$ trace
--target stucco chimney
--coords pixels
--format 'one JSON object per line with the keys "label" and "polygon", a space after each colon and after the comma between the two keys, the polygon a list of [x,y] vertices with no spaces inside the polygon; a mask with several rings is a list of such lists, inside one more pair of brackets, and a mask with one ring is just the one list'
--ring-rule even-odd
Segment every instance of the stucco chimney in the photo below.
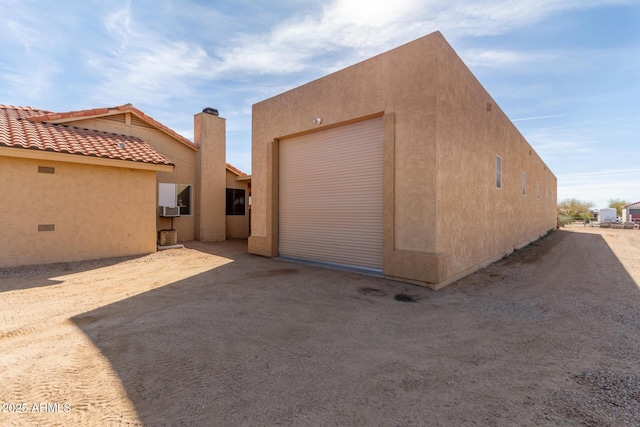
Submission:
{"label": "stucco chimney", "polygon": [[199,147],[199,151],[196,157],[196,197],[195,238],[202,241],[221,241],[226,240],[226,212],[225,208],[226,198],[225,194],[226,184],[226,120],[218,116],[218,111],[212,108],[205,108],[202,113],[194,115],[194,141]]}

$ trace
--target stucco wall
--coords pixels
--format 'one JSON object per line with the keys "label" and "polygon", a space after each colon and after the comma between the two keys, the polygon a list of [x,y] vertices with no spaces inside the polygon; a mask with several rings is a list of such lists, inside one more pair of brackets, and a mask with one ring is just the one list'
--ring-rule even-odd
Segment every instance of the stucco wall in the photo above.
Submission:
{"label": "stucco wall", "polygon": [[[149,253],[156,251],[155,203],[156,171],[137,170],[60,162],[0,157],[0,180],[3,184],[3,201],[0,205],[3,213],[0,217],[0,267],[69,261]],[[38,166],[55,167],[55,174],[38,173]],[[38,225],[55,225],[55,231],[38,231]]]}
{"label": "stucco wall", "polygon": [[226,239],[225,219],[226,145],[226,119],[207,113],[199,113],[194,118],[194,138],[196,143],[201,149],[197,152],[195,169],[196,179],[196,205],[195,238],[202,241],[222,241]]}
{"label": "stucco wall", "polygon": [[[249,252],[270,256],[277,256],[277,162],[277,151],[272,148],[272,141],[347,123],[351,121],[389,113],[395,113],[395,124],[390,136],[384,140],[385,146],[396,144],[385,154],[387,163],[391,162],[395,184],[391,200],[386,201],[394,204],[393,218],[387,218],[395,236],[389,244],[392,249],[432,254],[436,251],[435,230],[436,154],[435,137],[437,39],[428,37],[373,58],[254,105],[253,109],[252,164],[252,235],[249,240]],[[323,118],[322,126],[315,126],[312,120],[317,117]]]}
{"label": "stucco wall", "polygon": [[[528,243],[556,227],[556,178],[512,123],[446,42],[442,40],[438,63],[437,165],[438,171],[437,214],[438,218],[437,237],[438,250],[447,254],[446,277],[451,277],[486,264]],[[496,189],[496,155],[502,158],[502,189]],[[526,173],[526,196],[522,195],[522,172]],[[540,187],[539,199],[536,193],[537,183]]]}
{"label": "stucco wall", "polygon": [[[439,32],[433,34],[259,103],[253,105],[252,176],[252,235],[249,239],[249,252],[269,256],[278,256],[278,225],[278,140],[379,115],[384,115],[384,225],[383,273],[388,276],[439,287],[537,238],[555,226],[556,179],[455,53]],[[495,189],[495,155],[503,158],[503,190]],[[524,198],[521,193],[521,172],[527,172],[528,193]],[[541,183],[541,200],[536,200],[536,181]],[[322,126],[315,126],[312,120],[317,117],[322,118]],[[545,187],[550,192],[547,201]]]}
{"label": "stucco wall", "polygon": [[236,175],[228,170],[226,172],[226,188],[245,189],[245,215],[227,215],[225,220],[226,226],[226,232],[227,238],[247,238],[249,234],[249,208],[248,199],[250,194],[249,191],[249,181],[244,180],[240,181],[236,180],[237,175]]}
{"label": "stucco wall", "polygon": [[[192,196],[193,201],[195,201],[196,172],[197,150],[189,147],[163,132],[145,125],[136,124],[137,121],[132,122],[131,113],[117,115],[122,117],[122,122],[113,118],[95,118],[79,120],[65,123],[65,124],[108,132],[138,137],[153,146],[156,150],[170,159],[175,165],[175,169],[171,172],[157,172],[157,183],[168,183],[192,185],[194,189]],[[182,241],[193,240],[195,236],[196,217],[194,204],[192,215],[182,216],[173,220],[174,227],[178,233],[178,240]],[[160,218],[156,213],[157,229],[169,229],[171,225],[171,218]],[[154,194],[157,194],[157,186]]]}

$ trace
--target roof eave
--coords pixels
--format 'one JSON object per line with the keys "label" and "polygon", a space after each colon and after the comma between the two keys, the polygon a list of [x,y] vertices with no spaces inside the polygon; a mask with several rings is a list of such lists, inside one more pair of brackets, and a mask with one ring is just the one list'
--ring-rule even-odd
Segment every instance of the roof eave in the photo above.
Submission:
{"label": "roof eave", "polygon": [[125,113],[129,112],[155,129],[162,132],[195,151],[199,151],[199,147],[193,142],[142,112],[131,104],[124,104],[124,105],[108,108],[101,108],[60,113],[53,113],[40,116],[33,116],[26,118],[33,122],[45,122],[55,124],[62,124],[86,119],[106,117]]}
{"label": "roof eave", "polygon": [[162,172],[172,172],[175,166],[172,164],[160,164],[127,160],[115,159],[78,154],[64,153],[35,149],[15,147],[0,146],[0,156],[27,159],[64,162],[71,163],[106,166],[142,170],[148,170]]}
{"label": "roof eave", "polygon": [[232,165],[228,163],[226,163],[226,169],[234,174],[239,177],[244,177],[248,175]]}

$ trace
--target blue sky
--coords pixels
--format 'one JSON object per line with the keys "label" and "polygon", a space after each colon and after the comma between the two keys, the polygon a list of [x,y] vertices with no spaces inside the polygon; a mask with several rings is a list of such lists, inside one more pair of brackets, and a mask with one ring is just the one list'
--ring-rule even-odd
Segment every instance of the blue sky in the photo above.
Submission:
{"label": "blue sky", "polygon": [[610,197],[640,202],[640,0],[396,0],[392,1],[330,0],[320,2],[303,0],[255,1],[118,0],[102,1],[81,0],[55,1],[1,0],[0,30],[3,41],[0,48],[0,103],[60,111],[112,106],[130,103],[185,136],[193,138],[193,115],[207,106],[217,108],[227,120],[227,161],[249,173],[251,168],[251,105],[257,102],[430,33],[439,29],[503,110],[558,177],[558,199],[575,197],[605,208]]}

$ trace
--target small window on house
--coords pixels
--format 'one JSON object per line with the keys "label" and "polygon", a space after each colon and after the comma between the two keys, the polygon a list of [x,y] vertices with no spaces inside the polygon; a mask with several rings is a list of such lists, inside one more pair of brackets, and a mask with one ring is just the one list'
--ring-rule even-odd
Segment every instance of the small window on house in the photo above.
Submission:
{"label": "small window on house", "polygon": [[226,215],[245,215],[245,189],[238,189],[226,188]]}
{"label": "small window on house", "polygon": [[192,185],[182,184],[160,183],[159,186],[159,192],[158,205],[161,206],[180,207],[180,215],[192,215]]}
{"label": "small window on house", "polygon": [[525,196],[526,196],[526,174],[524,171],[522,174],[522,195]]}
{"label": "small window on house", "polygon": [[539,200],[540,200],[540,184],[538,180],[536,183],[536,199]]}
{"label": "small window on house", "polygon": [[180,208],[180,215],[192,215],[192,186],[188,185],[178,184],[176,186],[177,200],[177,204]]}
{"label": "small window on house", "polygon": [[497,156],[496,157],[496,188],[498,189],[502,189],[502,161],[501,157]]}
{"label": "small window on house", "polygon": [[545,187],[545,201],[548,201],[549,200],[549,196],[548,187]]}

